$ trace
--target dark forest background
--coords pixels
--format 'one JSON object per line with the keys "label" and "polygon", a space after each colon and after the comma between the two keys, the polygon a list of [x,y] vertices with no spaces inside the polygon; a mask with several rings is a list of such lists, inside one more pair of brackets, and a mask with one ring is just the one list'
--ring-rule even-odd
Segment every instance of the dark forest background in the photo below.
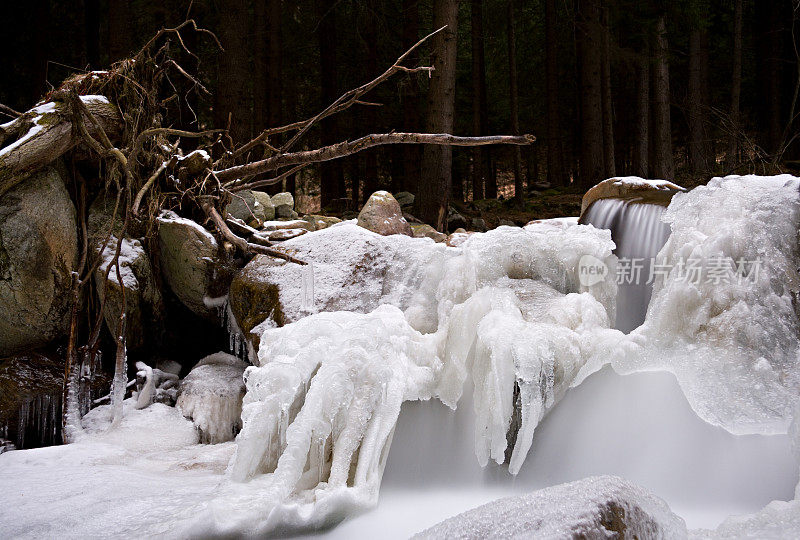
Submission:
{"label": "dark forest background", "polygon": [[[691,187],[721,173],[771,173],[796,167],[800,154],[797,126],[799,84],[797,0],[416,0],[200,0],[190,1],[107,0],[9,2],[4,8],[6,42],[0,50],[0,102],[18,110],[28,110],[45,92],[76,71],[103,69],[138,50],[160,27],[175,26],[188,17],[217,34],[225,52],[200,34],[185,33],[188,48],[198,51],[199,63],[188,57],[183,65],[197,70],[212,96],[189,92],[176,111],[174,124],[193,129],[228,126],[235,141],[247,141],[266,128],[308,118],[347,90],[369,80],[389,66],[404,50],[444,21],[455,22],[437,51],[427,43],[408,65],[433,63],[455,53],[454,94],[446,86],[430,92],[426,74],[397,75],[366,98],[383,106],[362,105],[324,121],[308,140],[310,148],[378,131],[435,131],[446,127],[452,110],[452,132],[463,135],[532,133],[539,139],[532,146],[452,150],[434,148],[430,157],[418,146],[384,147],[314,168],[288,183],[308,205],[357,205],[375,189],[403,190],[448,189],[452,202],[509,197],[533,190],[552,188],[580,191],[609,176],[628,175],[670,179]],[[433,187],[421,162],[441,164],[453,181]]]}

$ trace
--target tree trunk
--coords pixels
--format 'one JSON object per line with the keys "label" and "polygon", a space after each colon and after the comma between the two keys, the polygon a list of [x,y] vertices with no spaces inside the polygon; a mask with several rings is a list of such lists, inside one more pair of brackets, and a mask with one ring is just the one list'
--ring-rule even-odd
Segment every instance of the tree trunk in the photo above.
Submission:
{"label": "tree trunk", "polygon": [[[379,8],[377,0],[366,0],[364,4],[367,12],[366,23],[363,33],[364,40],[366,44],[366,60],[364,64],[366,75],[365,80],[369,80],[378,75],[379,71],[377,53],[378,44],[377,31],[378,22],[377,12]],[[364,195],[365,199],[379,189],[379,180],[378,157],[379,149],[364,154],[365,166],[365,184]],[[365,119],[363,128],[373,134],[378,131],[377,111],[375,107],[366,107],[363,111]]]}
{"label": "tree trunk", "polygon": [[559,105],[559,85],[557,21],[556,6],[556,0],[545,0],[545,49],[547,125],[546,129],[547,137],[547,180],[553,185],[559,186],[569,184],[564,172]]}
{"label": "tree trunk", "polygon": [[612,177],[616,175],[614,132],[614,118],[612,100],[611,77],[611,66],[610,33],[608,8],[604,7],[602,11],[602,79],[601,86],[603,117],[603,149],[605,169],[604,177]]}
{"label": "tree trunk", "polygon": [[[252,82],[253,86],[253,115],[254,131],[259,132],[269,127],[269,120],[268,116],[269,104],[268,74],[270,69],[268,56],[270,28],[267,11],[268,0],[254,0],[254,30],[252,50],[253,62]],[[260,151],[258,157],[262,156]]]}
{"label": "tree trunk", "polygon": [[244,143],[252,137],[252,126],[251,96],[245,83],[252,75],[248,59],[250,58],[249,25],[251,18],[248,14],[248,2],[244,0],[229,0],[218,12],[219,20],[218,37],[225,50],[218,54],[218,74],[214,108],[214,123],[221,127],[227,127],[230,115],[230,127],[229,134],[235,143]]}
{"label": "tree trunk", "polygon": [[[483,6],[484,0],[471,0],[471,42],[472,64],[472,93],[473,135],[478,136],[488,134],[488,105],[486,79],[483,15]],[[488,198],[490,193],[496,198],[496,182],[489,178],[491,173],[491,167],[488,149],[480,148],[474,148],[472,154],[472,186],[473,200]]]}
{"label": "tree trunk", "polygon": [[653,155],[652,174],[657,178],[670,180],[674,179],[674,164],[672,151],[670,105],[669,67],[668,60],[668,45],[665,20],[663,14],[657,19],[655,40],[656,48],[653,84]]}
{"label": "tree trunk", "polygon": [[[459,0],[434,0],[433,23],[434,28],[448,27],[433,37],[431,44],[431,65],[436,69],[432,74],[429,88],[426,130],[431,133],[449,133],[453,129],[456,72],[457,30]],[[445,229],[449,198],[452,182],[452,149],[444,146],[426,146],[423,150],[421,181],[419,188],[419,196],[416,201],[418,216],[425,222],[430,224],[440,231]]]}
{"label": "tree trunk", "polygon": [[730,129],[727,159],[727,166],[728,170],[733,170],[739,161],[738,154],[738,140],[740,128],[740,101],[742,74],[742,0],[734,0],[733,57],[733,62],[731,88]]}
{"label": "tree trunk", "polygon": [[649,153],[650,99],[649,93],[650,79],[650,59],[649,48],[645,46],[638,61],[636,72],[636,115],[634,139],[632,153],[632,173],[646,179],[649,173]]}
{"label": "tree trunk", "polygon": [[579,5],[578,18],[578,50],[580,66],[581,124],[581,184],[588,188],[604,179],[603,130],[602,92],[601,88],[602,70],[602,46],[600,34],[600,11],[599,0],[582,0]]}
{"label": "tree trunk", "polygon": [[100,13],[99,0],[84,0],[84,22],[86,53],[86,62],[91,69],[99,69],[100,65]]}
{"label": "tree trunk", "polygon": [[[336,0],[326,0],[318,3],[320,20],[318,30],[320,56],[321,98],[324,108],[338,98],[337,72],[336,35],[335,14]],[[335,162],[320,165],[320,178],[321,204],[323,209],[335,199],[343,197],[345,193],[343,169],[341,162]],[[338,118],[334,116],[320,122],[323,145],[330,145],[340,140]]]}
{"label": "tree trunk", "polygon": [[[517,70],[516,47],[515,14],[515,9],[514,0],[507,0],[507,29],[508,49],[509,71],[510,93],[510,113],[511,129],[512,135],[519,135],[518,75]],[[515,194],[514,193],[515,204],[520,208],[524,206],[524,201],[525,197],[521,161],[521,152],[519,147],[512,148],[513,156],[513,167]]]}
{"label": "tree trunk", "polygon": [[709,100],[709,62],[708,33],[705,23],[706,13],[701,4],[704,0],[695,0],[696,11],[701,12],[696,15],[699,20],[693,21],[693,26],[689,39],[689,70],[688,93],[689,161],[693,172],[708,172],[711,167],[709,147],[708,122]]}
{"label": "tree trunk", "polygon": [[[406,132],[419,132],[421,127],[420,102],[420,88],[416,77],[412,76],[402,92],[403,108],[403,126]],[[402,35],[403,47],[406,51],[419,40],[419,19],[418,0],[403,0],[402,7]],[[421,164],[422,148],[413,146],[406,146],[403,150],[404,157],[403,170],[403,189],[416,194],[421,172]],[[417,65],[419,56],[415,50],[408,58],[408,65]]]}
{"label": "tree trunk", "polygon": [[763,93],[764,116],[765,146],[771,154],[779,151],[781,142],[781,96],[782,64],[781,60],[782,50],[782,25],[781,12],[782,2],[773,1],[756,3],[757,9],[767,9],[766,18],[764,41],[764,54]]}
{"label": "tree trunk", "polygon": [[130,0],[116,0],[108,2],[108,47],[109,61],[112,63],[127,57],[133,48],[133,44],[131,41],[131,21]]}

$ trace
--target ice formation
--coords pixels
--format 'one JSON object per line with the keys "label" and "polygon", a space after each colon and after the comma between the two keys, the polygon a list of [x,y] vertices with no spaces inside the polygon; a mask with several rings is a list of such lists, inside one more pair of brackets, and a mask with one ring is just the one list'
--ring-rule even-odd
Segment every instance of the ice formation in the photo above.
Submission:
{"label": "ice formation", "polygon": [[[644,370],[663,369],[675,373],[691,405],[701,418],[736,434],[757,433],[786,433],[800,388],[798,377],[798,321],[794,306],[799,286],[797,240],[800,223],[799,179],[786,175],[772,177],[736,176],[712,179],[708,185],[675,195],[663,218],[673,230],[656,261],[665,270],[657,275],[645,323],[631,335],[632,341],[643,346],[643,352],[612,360],[612,365],[622,373]],[[576,383],[598,366],[588,365]]]}
{"label": "ice formation", "polygon": [[618,477],[603,476],[589,478],[540,490],[526,495],[501,499],[484,505],[444,521],[413,537],[419,539],[528,538],[547,539],[576,538],[619,538],[682,539],[687,537],[686,525],[682,519],[674,514],[665,502],[649,492]]}
{"label": "ice formation", "polygon": [[[430,241],[397,236],[381,237],[348,223],[294,240],[293,248],[319,250],[323,258],[333,258],[342,236],[351,238],[366,234],[375,255],[367,259],[383,279],[376,284],[358,282],[358,297],[336,278],[347,269],[315,258],[315,286],[318,299],[338,298],[356,312],[375,302],[384,304],[366,314],[346,311],[318,313],[279,328],[269,328],[262,332],[258,354],[259,366],[247,368],[242,430],[229,472],[234,479],[243,480],[266,475],[265,499],[274,502],[258,526],[267,527],[289,505],[313,505],[301,512],[323,522],[332,505],[324,502],[348,492],[361,508],[376,505],[383,467],[402,402],[435,397],[454,409],[469,377],[475,386],[475,446],[479,463],[504,462],[511,442],[509,471],[516,473],[526,458],[537,423],[564,393],[584,363],[619,354],[621,333],[610,329],[616,288],[612,280],[585,287],[580,284],[577,273],[578,262],[583,254],[610,261],[613,246],[609,233],[589,226],[535,223],[524,228],[502,227],[488,233],[471,235],[459,249],[445,248]],[[287,280],[280,296],[294,302],[302,291],[299,281]],[[365,253],[356,241],[349,246],[364,261]],[[389,257],[391,265],[379,259]]]}
{"label": "ice formation", "polygon": [[241,427],[242,399],[244,392],[242,376],[247,364],[236,357],[226,353],[219,352],[203,358],[180,383],[176,405],[186,417],[193,421],[198,431],[201,443],[209,443],[213,444],[232,440]]}

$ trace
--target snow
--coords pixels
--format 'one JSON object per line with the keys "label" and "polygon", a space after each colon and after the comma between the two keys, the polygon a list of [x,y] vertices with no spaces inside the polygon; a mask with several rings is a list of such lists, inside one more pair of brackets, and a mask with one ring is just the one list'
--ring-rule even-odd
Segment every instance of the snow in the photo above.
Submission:
{"label": "snow", "polygon": [[648,186],[660,190],[674,190],[685,191],[685,188],[666,180],[660,179],[646,179],[635,176],[629,176],[627,177],[614,177],[613,180],[615,185],[627,185],[641,187]]}
{"label": "snow", "polygon": [[415,536],[420,539],[451,539],[533,537],[544,539],[595,537],[617,537],[621,532],[626,537],[656,539],[679,539],[687,536],[685,522],[671,511],[666,503],[649,492],[618,477],[605,476],[589,478],[545,489],[526,495],[501,499],[451,518]]}
{"label": "snow", "polygon": [[220,352],[208,356],[200,360],[180,384],[176,406],[186,417],[191,419],[197,428],[201,442],[214,444],[232,440],[241,427],[242,399],[244,391],[242,375],[248,364],[229,354]]}
{"label": "snow", "polygon": [[167,222],[178,223],[189,227],[197,231],[202,236],[203,236],[210,245],[216,246],[216,239],[210,232],[193,220],[178,216],[175,212],[169,210],[165,210],[159,215],[158,220],[161,222]]}
{"label": "snow", "polygon": [[[120,274],[124,287],[130,290],[139,290],[139,284],[134,272],[134,265],[138,258],[147,257],[140,239],[123,238],[120,245],[119,258],[118,258]],[[116,267],[113,263],[117,251],[118,239],[111,235],[101,254],[101,263],[98,270],[103,276],[111,264],[111,269],[108,275],[108,279],[113,282],[119,284]]]}

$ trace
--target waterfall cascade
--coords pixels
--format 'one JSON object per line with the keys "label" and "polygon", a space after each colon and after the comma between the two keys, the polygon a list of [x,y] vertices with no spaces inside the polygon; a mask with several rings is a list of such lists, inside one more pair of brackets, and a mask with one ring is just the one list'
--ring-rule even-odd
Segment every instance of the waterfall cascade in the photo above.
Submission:
{"label": "waterfall cascade", "polygon": [[656,257],[670,235],[670,226],[660,220],[666,208],[661,205],[629,200],[608,198],[595,201],[586,211],[580,222],[611,231],[612,239],[616,245],[615,254],[618,258],[617,277],[618,288],[617,303],[616,328],[627,333],[639,326],[644,322],[653,287],[653,281],[659,269]]}

